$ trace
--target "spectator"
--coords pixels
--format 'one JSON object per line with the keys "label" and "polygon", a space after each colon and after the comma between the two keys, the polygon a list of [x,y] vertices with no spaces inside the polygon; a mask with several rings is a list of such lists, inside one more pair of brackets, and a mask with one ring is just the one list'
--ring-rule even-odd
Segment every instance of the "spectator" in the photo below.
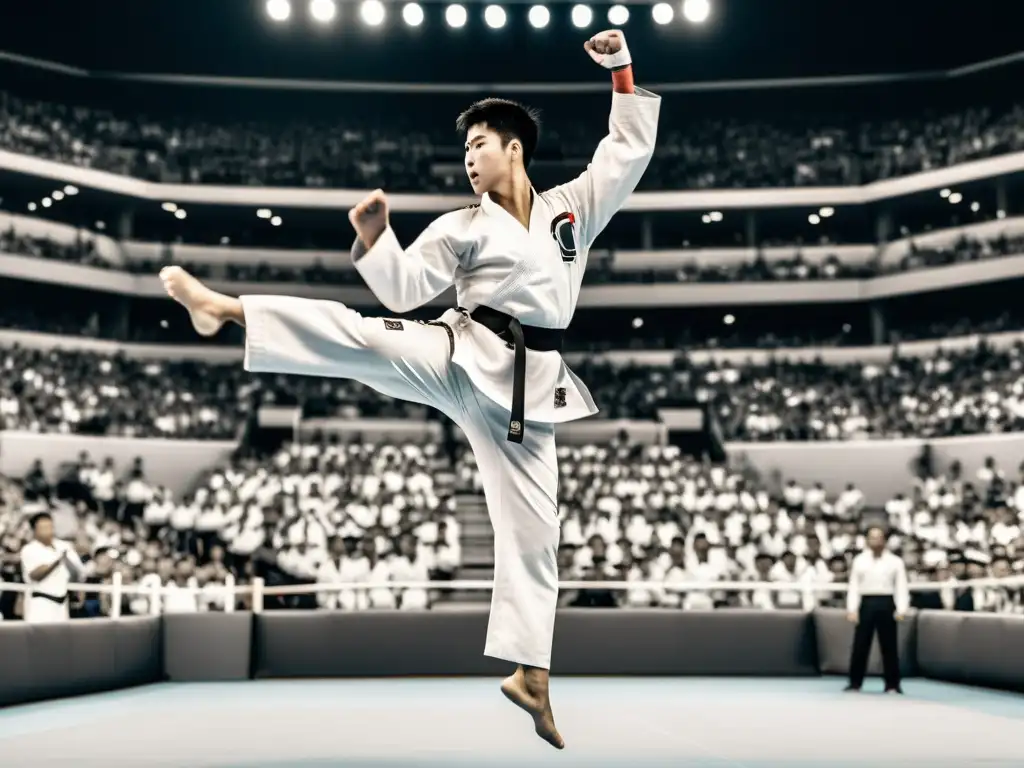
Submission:
{"label": "spectator", "polygon": [[65,621],[70,618],[68,587],[73,575],[85,575],[86,569],[71,545],[54,537],[53,520],[50,514],[44,512],[34,516],[31,521],[34,539],[23,547],[20,553],[23,582],[31,587],[31,592],[24,597],[24,619],[32,623],[49,623]]}

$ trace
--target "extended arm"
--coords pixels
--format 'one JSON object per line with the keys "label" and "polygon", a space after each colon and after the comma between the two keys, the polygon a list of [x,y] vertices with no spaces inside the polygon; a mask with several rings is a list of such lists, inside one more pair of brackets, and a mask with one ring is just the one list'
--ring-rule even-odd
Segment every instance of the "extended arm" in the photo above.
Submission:
{"label": "extended arm", "polygon": [[592,58],[611,72],[613,92],[608,134],[600,143],[586,171],[558,189],[567,195],[579,214],[578,246],[588,249],[597,237],[635,189],[650,162],[655,146],[661,101],[659,96],[634,86],[631,59],[623,34],[613,29],[596,36],[584,46]]}

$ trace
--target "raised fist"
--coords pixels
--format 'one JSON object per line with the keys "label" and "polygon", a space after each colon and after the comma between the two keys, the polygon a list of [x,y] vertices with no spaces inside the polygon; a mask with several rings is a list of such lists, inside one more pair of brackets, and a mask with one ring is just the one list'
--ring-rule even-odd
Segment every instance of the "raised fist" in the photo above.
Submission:
{"label": "raised fist", "polygon": [[606,30],[594,36],[584,44],[585,50],[596,63],[607,66],[606,59],[620,53],[625,47],[625,41],[624,34],[619,30]]}
{"label": "raised fist", "polygon": [[366,198],[349,211],[348,217],[363,245],[368,249],[372,248],[380,236],[388,228],[388,202],[386,196],[382,190],[378,189],[369,194]]}

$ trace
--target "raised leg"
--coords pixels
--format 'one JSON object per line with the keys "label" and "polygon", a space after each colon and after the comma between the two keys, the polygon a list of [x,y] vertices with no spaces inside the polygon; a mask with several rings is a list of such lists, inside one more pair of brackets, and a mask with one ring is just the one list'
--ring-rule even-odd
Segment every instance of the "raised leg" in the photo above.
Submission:
{"label": "raised leg", "polygon": [[284,373],[356,380],[394,398],[433,406],[448,413],[458,409],[457,392],[452,388],[451,361],[455,338],[450,326],[395,319],[368,318],[340,303],[281,296],[244,296],[236,299],[213,291],[179,267],[167,267],[159,273],[169,295],[187,308],[198,333],[213,336],[226,322],[235,322],[246,328],[245,369],[254,372]]}

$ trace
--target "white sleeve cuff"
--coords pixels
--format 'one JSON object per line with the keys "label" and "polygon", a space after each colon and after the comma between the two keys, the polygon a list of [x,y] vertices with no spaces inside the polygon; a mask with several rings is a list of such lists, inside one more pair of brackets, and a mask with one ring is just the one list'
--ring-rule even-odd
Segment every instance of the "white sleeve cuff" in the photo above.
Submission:
{"label": "white sleeve cuff", "polygon": [[366,261],[371,265],[380,258],[379,254],[395,250],[402,251],[402,248],[393,229],[389,225],[374,243],[372,248],[367,249],[364,243],[357,237],[351,249],[352,258],[357,270],[366,265]]}

